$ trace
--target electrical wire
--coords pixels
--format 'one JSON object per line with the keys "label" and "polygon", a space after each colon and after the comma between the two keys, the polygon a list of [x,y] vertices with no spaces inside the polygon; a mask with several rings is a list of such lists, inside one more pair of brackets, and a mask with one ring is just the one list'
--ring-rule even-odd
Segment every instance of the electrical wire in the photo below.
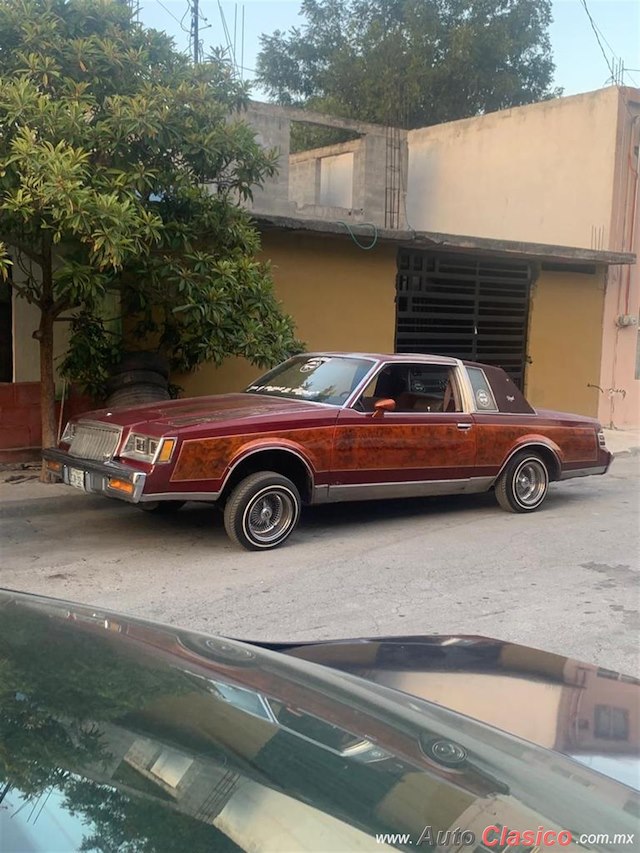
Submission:
{"label": "electrical wire", "polygon": [[184,18],[190,10],[190,3],[187,10],[187,12],[183,17],[182,21],[178,19],[176,15],[169,9],[163,4],[162,0],[155,0],[161,8],[178,24],[183,32],[190,34],[190,32],[183,24]]}
{"label": "electrical wire", "polygon": [[220,0],[217,2],[224,34],[227,45],[227,49],[232,59],[233,64],[237,72],[238,68],[235,53],[230,34],[227,24],[226,19]]}
{"label": "electrical wire", "polygon": [[615,82],[615,72],[612,63],[607,54],[602,43],[599,30],[594,20],[587,4],[586,0],[580,0],[581,3],[588,17],[591,26],[601,51],[611,75],[611,79]]}
{"label": "electrical wire", "polygon": [[343,225],[356,245],[363,251],[368,251],[372,249],[376,246],[378,239],[378,230],[375,223],[369,222],[360,223],[361,225],[371,227],[373,231],[372,239],[370,245],[363,245],[358,239],[349,223],[345,221],[339,220],[336,224]]}

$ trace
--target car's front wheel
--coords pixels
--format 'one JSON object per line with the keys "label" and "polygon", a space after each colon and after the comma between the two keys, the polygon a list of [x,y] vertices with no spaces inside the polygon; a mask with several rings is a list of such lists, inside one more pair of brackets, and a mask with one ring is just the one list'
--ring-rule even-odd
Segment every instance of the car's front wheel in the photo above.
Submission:
{"label": "car's front wheel", "polygon": [[544,461],[538,454],[524,451],[515,455],[509,462],[495,485],[495,494],[500,506],[507,511],[519,513],[531,512],[537,509],[542,503],[547,495],[549,483],[549,475],[547,467]]}
{"label": "car's front wheel", "polygon": [[225,529],[231,540],[248,550],[265,550],[277,547],[287,539],[296,527],[300,516],[301,502],[299,491],[293,482],[278,473],[265,471],[249,475],[236,486],[225,505],[224,516]]}

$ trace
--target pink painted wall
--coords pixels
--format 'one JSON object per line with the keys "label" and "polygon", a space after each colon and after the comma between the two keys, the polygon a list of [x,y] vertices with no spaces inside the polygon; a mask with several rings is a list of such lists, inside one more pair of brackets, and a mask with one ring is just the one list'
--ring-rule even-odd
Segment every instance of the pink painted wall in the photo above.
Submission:
{"label": "pink painted wall", "polygon": [[[639,342],[638,322],[640,310],[640,268],[637,264],[631,267],[614,267],[610,269],[606,288],[603,325],[602,355],[598,417],[604,425],[623,429],[640,427],[640,377],[637,373],[637,357]],[[620,93],[618,116],[618,138],[609,249],[640,253],[640,180],[639,176],[640,114],[640,89],[623,89]],[[619,317],[635,317],[635,325],[621,325]]]}

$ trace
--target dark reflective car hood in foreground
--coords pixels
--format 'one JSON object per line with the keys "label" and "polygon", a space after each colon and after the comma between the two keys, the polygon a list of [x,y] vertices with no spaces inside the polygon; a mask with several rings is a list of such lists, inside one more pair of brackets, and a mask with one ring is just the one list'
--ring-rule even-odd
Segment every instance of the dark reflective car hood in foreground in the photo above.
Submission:
{"label": "dark reflective car hood in foreground", "polygon": [[[431,849],[427,839],[457,829],[476,839],[466,847],[450,838],[437,849],[474,852],[486,830],[568,832],[573,840],[565,849],[616,850],[637,829],[640,800],[635,790],[612,777],[636,779],[638,751],[638,683],[556,656],[480,638],[426,637],[265,648],[206,636],[69,603],[5,591],[0,594],[0,851],[9,853],[97,850],[155,853],[253,850],[275,852],[405,849]],[[442,706],[443,704],[501,726],[505,732]],[[510,849],[533,852],[534,843]]]}

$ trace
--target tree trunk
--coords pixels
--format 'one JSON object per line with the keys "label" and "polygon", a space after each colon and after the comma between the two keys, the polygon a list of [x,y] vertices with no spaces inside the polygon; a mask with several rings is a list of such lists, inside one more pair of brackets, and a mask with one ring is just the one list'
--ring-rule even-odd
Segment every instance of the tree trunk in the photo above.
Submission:
{"label": "tree trunk", "polygon": [[[39,342],[40,360],[40,397],[42,444],[43,449],[57,444],[57,434],[55,410],[54,346],[53,341],[54,319],[53,278],[51,249],[49,245],[44,252],[44,261],[42,269],[42,298],[40,303],[41,311],[40,325],[36,335]],[[40,478],[41,482],[50,482],[51,478],[43,461]]]}

